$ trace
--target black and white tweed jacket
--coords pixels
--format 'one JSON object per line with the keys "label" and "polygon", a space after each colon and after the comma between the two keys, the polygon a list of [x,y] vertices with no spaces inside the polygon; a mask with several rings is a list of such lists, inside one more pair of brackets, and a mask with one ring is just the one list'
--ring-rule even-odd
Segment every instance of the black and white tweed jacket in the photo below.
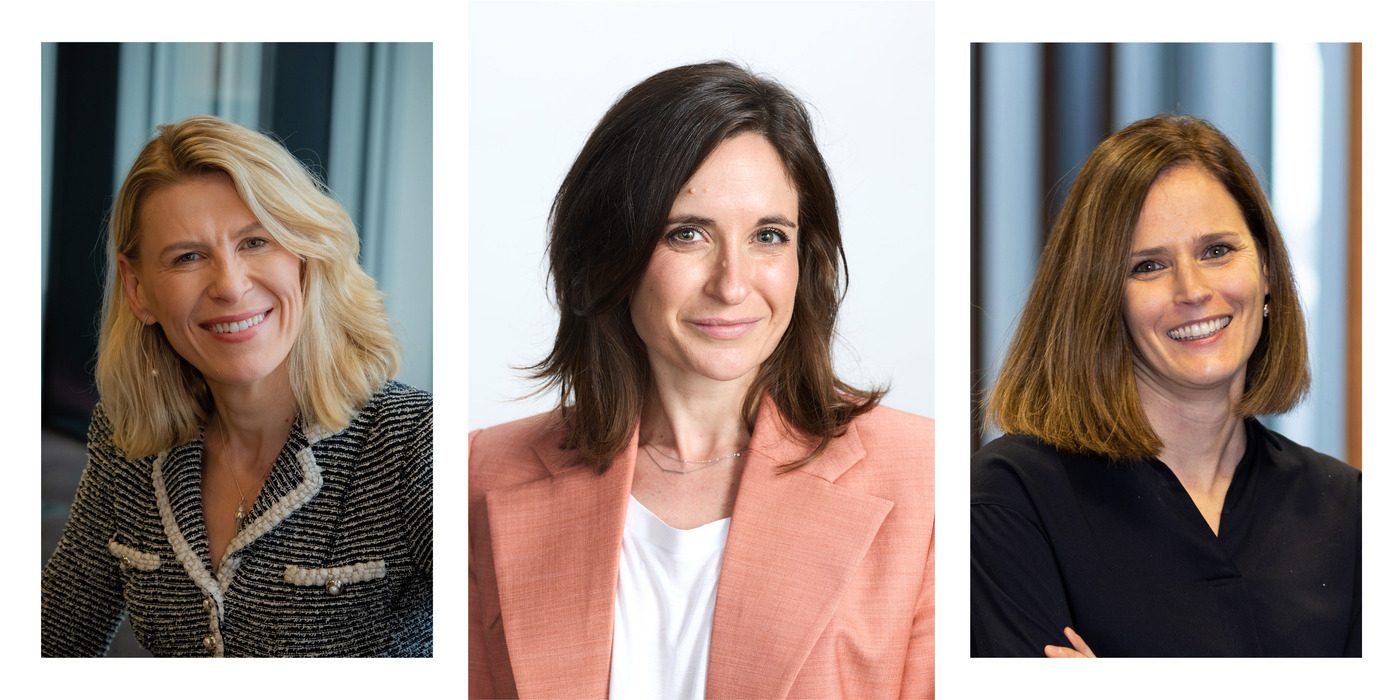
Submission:
{"label": "black and white tweed jacket", "polygon": [[111,443],[111,426],[100,404],[94,413],[88,437],[88,461],[60,543],[44,569],[42,579],[42,653],[46,656],[87,656],[104,654],[125,611],[140,642],[156,656],[432,656],[432,396],[426,392],[390,381],[342,431],[328,435],[308,434],[299,418],[248,516],[249,521],[230,543],[217,576],[212,575],[200,491],[203,437],[142,460],[130,460]]}

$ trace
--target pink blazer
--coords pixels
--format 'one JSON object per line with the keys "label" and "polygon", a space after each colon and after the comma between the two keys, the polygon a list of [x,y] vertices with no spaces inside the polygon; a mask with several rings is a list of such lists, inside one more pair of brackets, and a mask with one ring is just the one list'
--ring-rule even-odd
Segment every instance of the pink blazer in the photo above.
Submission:
{"label": "pink blazer", "polygon": [[[785,434],[771,400],[760,407],[738,492],[718,582],[706,686],[708,697],[780,698],[933,696],[933,421],[881,406],[860,418],[815,461],[786,475],[775,469],[806,454],[801,444]],[[544,414],[472,433],[469,451],[469,697],[596,698],[608,695],[614,598],[624,523],[637,448],[637,436],[603,475],[558,448],[562,438],[556,414]]]}

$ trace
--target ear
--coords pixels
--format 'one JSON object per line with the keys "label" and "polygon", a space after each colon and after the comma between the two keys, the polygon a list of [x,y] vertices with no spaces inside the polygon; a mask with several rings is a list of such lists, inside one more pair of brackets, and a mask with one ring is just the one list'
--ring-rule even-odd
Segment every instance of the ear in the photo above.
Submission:
{"label": "ear", "polygon": [[154,316],[144,302],[142,286],[133,264],[127,256],[119,254],[117,264],[123,290],[129,307],[138,319],[148,326],[156,322]]}

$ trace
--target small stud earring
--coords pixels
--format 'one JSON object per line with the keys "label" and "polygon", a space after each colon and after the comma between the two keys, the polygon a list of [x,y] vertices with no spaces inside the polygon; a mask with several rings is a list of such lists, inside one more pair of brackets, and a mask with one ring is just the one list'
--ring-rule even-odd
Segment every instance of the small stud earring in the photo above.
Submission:
{"label": "small stud earring", "polygon": [[1263,307],[1263,315],[1266,319],[1269,315],[1269,306],[1267,302],[1266,302]]}

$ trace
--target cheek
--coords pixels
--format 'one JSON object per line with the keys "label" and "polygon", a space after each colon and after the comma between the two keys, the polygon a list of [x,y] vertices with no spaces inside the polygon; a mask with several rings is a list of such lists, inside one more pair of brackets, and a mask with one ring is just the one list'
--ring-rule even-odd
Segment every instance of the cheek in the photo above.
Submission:
{"label": "cheek", "polygon": [[649,268],[637,288],[633,293],[630,300],[630,313],[634,327],[643,340],[652,339],[656,335],[653,331],[662,325],[662,310],[665,305],[664,296],[664,286],[660,281],[656,270]]}
{"label": "cheek", "polygon": [[1123,296],[1122,314],[1130,335],[1134,340],[1134,345],[1139,345],[1138,339],[1152,334],[1150,328],[1154,315],[1152,290],[1141,283],[1128,286]]}
{"label": "cheek", "polygon": [[768,267],[763,271],[762,280],[766,296],[770,299],[770,303],[776,307],[790,310],[794,304],[799,282],[799,268],[795,258],[780,261]]}

